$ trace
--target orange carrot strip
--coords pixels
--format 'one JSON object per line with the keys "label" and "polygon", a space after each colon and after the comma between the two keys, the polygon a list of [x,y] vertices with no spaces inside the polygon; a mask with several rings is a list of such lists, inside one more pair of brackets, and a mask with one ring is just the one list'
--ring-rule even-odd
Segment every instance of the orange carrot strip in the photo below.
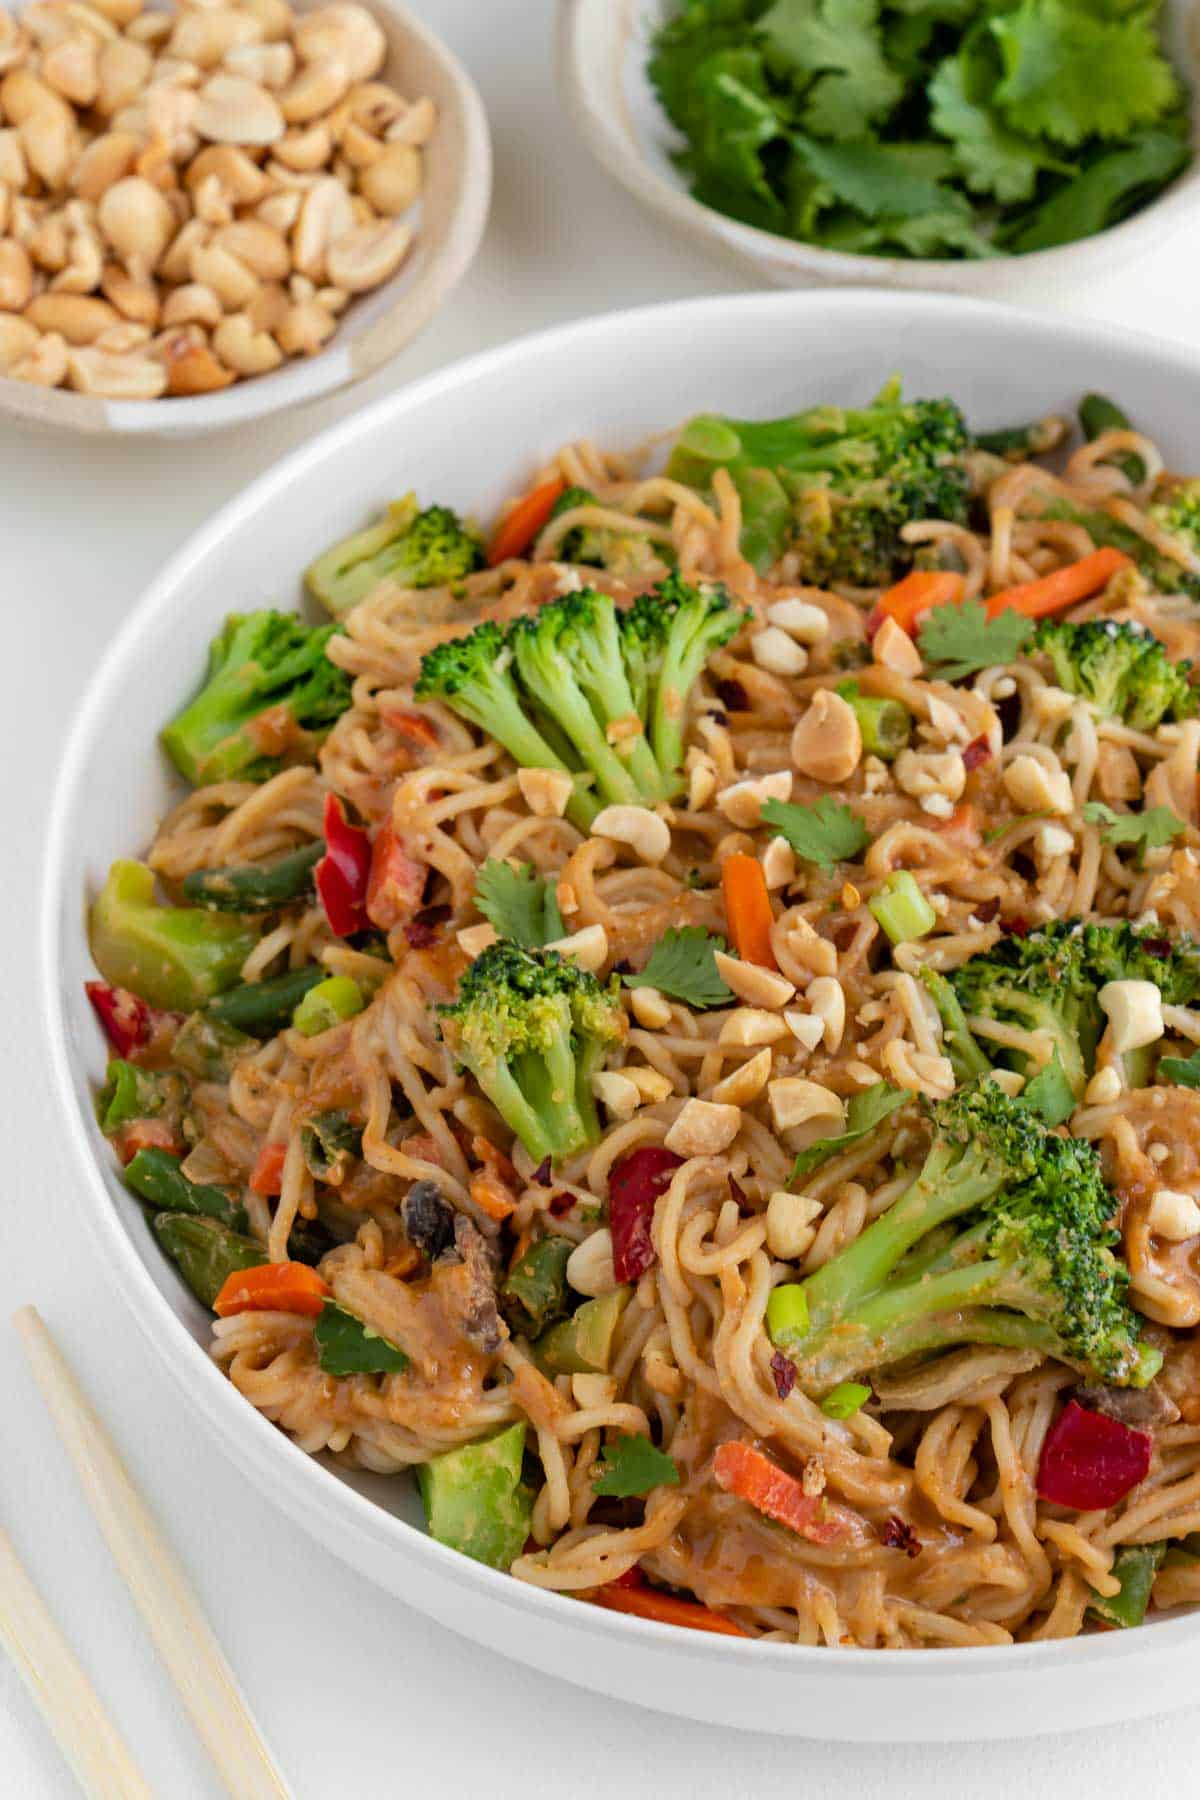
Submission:
{"label": "orange carrot strip", "polygon": [[492,567],[523,554],[540,534],[549,520],[555,504],[567,487],[564,477],[556,476],[538,485],[520,498],[499,523],[487,547],[487,563]]}
{"label": "orange carrot strip", "polygon": [[746,1637],[750,1635],[733,1621],[696,1602],[690,1602],[646,1586],[627,1586],[611,1582],[596,1591],[592,1597],[595,1604],[620,1612],[680,1627],[737,1637]]}
{"label": "orange carrot strip", "polygon": [[1094,551],[1075,562],[1041,577],[1009,588],[993,595],[987,600],[987,615],[989,619],[1006,610],[1013,610],[1027,617],[1038,618],[1052,614],[1094,596],[1122,568],[1133,566],[1132,559],[1125,553],[1110,546]]}
{"label": "orange carrot strip", "polygon": [[331,1287],[312,1269],[303,1263],[270,1263],[231,1273],[224,1282],[215,1300],[214,1309],[218,1316],[225,1317],[251,1310],[279,1311],[313,1317],[320,1315],[325,1299],[331,1295]]}
{"label": "orange carrot strip", "polygon": [[726,917],[733,945],[741,959],[774,970],[778,966],[770,944],[773,915],[763,870],[756,858],[736,852],[727,857],[722,865],[721,876]]}
{"label": "orange carrot strip", "polygon": [[833,1542],[846,1536],[846,1528],[842,1521],[831,1515],[825,1499],[806,1494],[800,1482],[751,1445],[734,1440],[720,1444],[714,1459],[714,1475],[719,1486],[745,1501],[766,1517],[787,1527],[810,1541],[821,1543]]}
{"label": "orange carrot strip", "polygon": [[871,614],[868,623],[868,635],[874,635],[886,618],[890,618],[912,636],[922,613],[940,605],[961,603],[965,589],[965,577],[953,571],[915,570],[882,594]]}
{"label": "orange carrot strip", "polygon": [[281,1192],[283,1168],[286,1155],[286,1143],[269,1141],[262,1146],[248,1184],[255,1193],[266,1196],[277,1196]]}
{"label": "orange carrot strip", "polygon": [[418,713],[384,708],[381,714],[382,722],[399,736],[423,747],[436,747],[440,741],[436,728],[430,720]]}
{"label": "orange carrot strip", "polygon": [[118,1153],[123,1164],[128,1164],[142,1149],[159,1148],[182,1156],[185,1146],[177,1132],[167,1120],[150,1118],[130,1121],[120,1127],[115,1142]]}
{"label": "orange carrot strip", "polygon": [[469,1193],[472,1200],[488,1218],[496,1222],[501,1222],[511,1216],[516,1208],[517,1198],[492,1170],[480,1170],[472,1176],[469,1183]]}

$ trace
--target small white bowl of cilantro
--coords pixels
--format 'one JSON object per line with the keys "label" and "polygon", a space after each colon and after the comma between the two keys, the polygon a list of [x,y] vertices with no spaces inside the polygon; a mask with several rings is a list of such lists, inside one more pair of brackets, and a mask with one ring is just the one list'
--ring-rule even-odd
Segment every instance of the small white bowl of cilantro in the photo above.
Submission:
{"label": "small white bowl of cilantro", "polygon": [[781,286],[827,281],[929,287],[1006,297],[1028,295],[1137,258],[1198,216],[1200,196],[1192,88],[1200,85],[1200,5],[1187,0],[772,0],[562,0],[561,71],[570,109],[599,159],[633,194],[692,235],[731,250]]}

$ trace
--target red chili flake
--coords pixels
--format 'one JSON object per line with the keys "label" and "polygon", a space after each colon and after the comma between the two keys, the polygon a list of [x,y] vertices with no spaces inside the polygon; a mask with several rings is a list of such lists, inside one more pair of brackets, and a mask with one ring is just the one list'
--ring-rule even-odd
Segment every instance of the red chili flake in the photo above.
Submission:
{"label": "red chili flake", "polygon": [[1006,917],[1000,921],[1002,929],[1006,934],[1020,938],[1028,936],[1034,928],[1032,922],[1022,916]]}
{"label": "red chili flake", "polygon": [[785,1400],[793,1389],[797,1378],[797,1370],[795,1364],[780,1351],[775,1351],[771,1358],[770,1366],[777,1394],[781,1400]]}
{"label": "red chili flake", "polygon": [[969,772],[991,760],[992,752],[986,736],[980,735],[967,744],[962,753],[962,758],[965,769]]}
{"label": "red chili flake", "polygon": [[1170,955],[1171,949],[1170,941],[1166,939],[1143,939],[1143,947],[1148,953],[1158,958],[1166,958]]}
{"label": "red chili flake", "polygon": [[911,1525],[896,1515],[891,1515],[879,1530],[878,1535],[883,1546],[902,1550],[907,1557],[913,1558],[919,1555],[923,1547]]}
{"label": "red chili flake", "polygon": [[403,932],[407,944],[414,949],[428,948],[437,942],[439,934],[436,927],[415,918],[404,925]]}
{"label": "red chili flake", "polygon": [[736,1202],[740,1210],[744,1210],[746,1205],[746,1194],[740,1185],[730,1173],[727,1180],[731,1198]]}
{"label": "red chili flake", "polygon": [[551,1186],[551,1156],[546,1156],[535,1171],[532,1179],[539,1185],[546,1187]]}
{"label": "red chili flake", "polygon": [[746,690],[739,681],[723,679],[715,684],[718,695],[725,707],[732,711],[749,711],[750,701]]}
{"label": "red chili flake", "polygon": [[972,908],[974,914],[980,923],[989,923],[995,919],[999,911],[999,899],[989,899],[979,903]]}
{"label": "red chili flake", "polygon": [[548,1204],[547,1209],[552,1216],[557,1218],[563,1216],[571,1210],[576,1203],[575,1196],[567,1192],[561,1192],[552,1197]]}
{"label": "red chili flake", "polygon": [[669,1187],[676,1169],[682,1166],[683,1159],[661,1146],[642,1146],[615,1164],[610,1171],[608,1216],[613,1242],[614,1269],[619,1283],[635,1282],[656,1260],[651,1228],[657,1198]]}
{"label": "red chili flake", "polygon": [[416,922],[431,926],[437,926],[446,922],[451,917],[451,907],[447,904],[434,905],[422,907],[415,915]]}

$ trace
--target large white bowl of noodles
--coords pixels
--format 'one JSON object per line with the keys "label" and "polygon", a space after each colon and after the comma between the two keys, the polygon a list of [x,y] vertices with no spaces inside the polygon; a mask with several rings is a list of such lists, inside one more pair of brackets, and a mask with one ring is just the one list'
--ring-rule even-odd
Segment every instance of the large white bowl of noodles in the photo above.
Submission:
{"label": "large white bowl of noodles", "polygon": [[577,322],[468,360],[387,398],[302,447],[230,504],[175,557],[135,609],[97,675],[70,738],[49,835],[43,942],[46,1022],[61,1106],[87,1181],[81,1208],[136,1319],[196,1413],[248,1475],[324,1545],[385,1588],[491,1649],[593,1689],[709,1722],[845,1740],[958,1739],[1058,1730],[1147,1714],[1194,1700],[1200,1618],[1159,1616],[1140,1630],[1008,1647],[903,1651],[811,1649],[709,1636],[620,1616],[489,1571],[426,1537],[410,1481],[356,1476],[306,1456],[235,1391],[205,1353],[209,1321],[159,1254],[140,1207],[123,1188],[93,1118],[92,1098],[106,1055],[82,986],[90,973],[84,907],[111,860],[147,843],[173,792],[154,732],[193,689],[209,638],[229,609],[300,602],[299,574],[316,553],[408,488],[487,518],[560,443],[587,435],[610,447],[633,445],[700,408],[766,416],[819,401],[856,401],[900,369],[911,393],[952,393],[979,427],[1072,410],[1082,392],[1097,386],[1118,396],[1180,468],[1200,468],[1200,357],[1122,333],[947,297],[830,291],[805,295],[763,294],[676,303]]}

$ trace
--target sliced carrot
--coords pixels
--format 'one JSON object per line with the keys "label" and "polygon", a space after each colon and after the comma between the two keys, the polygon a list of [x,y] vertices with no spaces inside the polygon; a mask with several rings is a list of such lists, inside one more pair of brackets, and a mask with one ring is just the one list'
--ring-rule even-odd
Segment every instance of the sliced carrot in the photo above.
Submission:
{"label": "sliced carrot", "polygon": [[225,1317],[251,1310],[278,1311],[314,1317],[320,1315],[325,1299],[331,1295],[331,1287],[312,1269],[303,1263],[268,1263],[231,1273],[226,1279],[213,1304],[218,1316]]}
{"label": "sliced carrot", "polygon": [[185,1147],[180,1135],[167,1120],[149,1118],[129,1121],[121,1127],[114,1141],[122,1163],[127,1165],[142,1149],[157,1148],[181,1155]]}
{"label": "sliced carrot", "polygon": [[556,502],[566,490],[567,484],[563,477],[555,476],[532,489],[518,500],[500,521],[487,547],[487,563],[492,567],[523,554],[540,534],[550,517]]}
{"label": "sliced carrot", "polygon": [[262,1146],[248,1184],[253,1192],[265,1196],[277,1196],[281,1193],[283,1168],[286,1155],[286,1143],[269,1141]]}
{"label": "sliced carrot", "polygon": [[436,728],[430,720],[419,713],[384,708],[381,714],[382,722],[398,735],[419,746],[429,748],[437,746],[440,741]]}
{"label": "sliced carrot", "polygon": [[868,635],[873,636],[886,619],[890,618],[912,636],[922,614],[940,605],[961,603],[965,590],[965,579],[961,574],[951,571],[929,570],[915,570],[882,594],[868,620]]}
{"label": "sliced carrot", "polygon": [[618,1581],[597,1589],[592,1597],[594,1603],[609,1609],[662,1623],[711,1633],[745,1638],[749,1635],[733,1621],[696,1602],[690,1602],[647,1586],[630,1586]]}
{"label": "sliced carrot", "polygon": [[469,1183],[470,1200],[490,1219],[498,1223],[510,1217],[516,1208],[517,1198],[491,1170],[480,1170],[472,1176]]}
{"label": "sliced carrot", "polygon": [[831,1543],[847,1536],[845,1523],[833,1515],[824,1497],[807,1495],[800,1481],[752,1446],[732,1439],[720,1445],[714,1458],[714,1476],[719,1486],[746,1502],[766,1517],[787,1527],[812,1542]]}
{"label": "sliced carrot", "polygon": [[774,920],[764,873],[758,860],[741,852],[726,857],[721,870],[723,896],[727,922],[734,947],[740,959],[774,970],[777,964],[771,945],[771,932]]}
{"label": "sliced carrot", "polygon": [[373,841],[365,902],[367,916],[373,924],[386,931],[411,918],[421,905],[429,872],[427,865],[411,856],[391,825],[386,823],[377,832]]}
{"label": "sliced carrot", "polygon": [[1116,548],[1106,547],[1094,551],[1075,562],[1036,579],[1008,588],[991,596],[987,602],[987,617],[993,618],[1003,611],[1012,610],[1030,618],[1044,617],[1086,600],[1101,590],[1121,569],[1134,566],[1131,557]]}
{"label": "sliced carrot", "polygon": [[514,1164],[504,1152],[480,1135],[472,1135],[471,1149],[477,1160],[496,1173],[505,1184],[511,1187],[519,1187],[520,1178]]}

